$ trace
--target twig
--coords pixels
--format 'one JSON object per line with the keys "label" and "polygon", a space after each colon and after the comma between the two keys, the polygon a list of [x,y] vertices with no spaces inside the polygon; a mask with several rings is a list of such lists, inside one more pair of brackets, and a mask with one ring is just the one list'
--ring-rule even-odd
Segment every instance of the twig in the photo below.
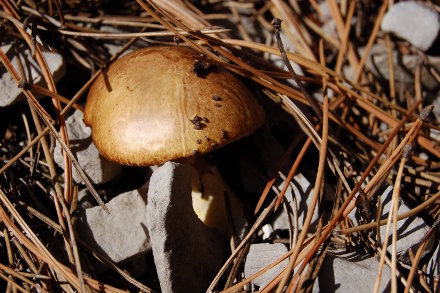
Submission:
{"label": "twig", "polygon": [[396,278],[396,258],[396,253],[394,244],[396,239],[394,235],[398,234],[397,233],[397,224],[398,216],[397,218],[398,204],[398,196],[400,191],[400,187],[403,169],[408,156],[403,156],[399,168],[397,177],[395,181],[392,199],[390,204],[389,213],[386,226],[385,238],[380,255],[379,267],[376,279],[374,288],[374,292],[377,293],[379,289],[383,267],[385,260],[386,253],[388,245],[389,233],[391,225],[391,222],[393,222],[393,234],[392,263],[392,291],[396,293],[396,285],[397,287]]}
{"label": "twig", "polygon": [[[400,190],[401,182],[403,171],[404,166],[408,159],[411,151],[411,144],[405,145],[402,155],[402,159],[398,170],[393,192],[392,196],[393,204],[393,210],[392,214],[393,222],[392,247],[392,271],[391,288],[393,293],[396,293],[398,289],[397,286],[397,247],[398,227],[397,227],[399,203]],[[391,208],[390,211],[391,214]]]}
{"label": "twig", "polygon": [[[62,30],[58,30],[61,34],[69,36],[84,37],[88,38],[101,39],[126,39],[146,37],[155,37],[172,36],[176,35],[174,33],[169,31],[149,32],[124,33],[101,33],[85,32],[81,32]],[[211,34],[228,32],[231,30],[227,29],[220,28],[218,29],[201,29],[200,32],[204,34]],[[191,34],[183,31],[179,31],[181,35],[189,36]]]}
{"label": "twig", "polygon": [[314,98],[310,95],[303,85],[301,81],[293,69],[288,58],[287,57],[280,35],[281,24],[282,20],[278,19],[274,19],[273,21],[272,19],[272,24],[275,30],[275,34],[280,52],[283,60],[289,72],[292,76],[303,94],[309,102],[318,119],[322,120],[321,119],[322,114],[318,105]]}
{"label": "twig", "polygon": [[[1,270],[5,272],[26,283],[33,288],[42,292],[48,293],[49,291],[46,290],[40,286],[26,278],[19,273],[0,263],[0,270]],[[25,292],[27,291],[22,291]]]}
{"label": "twig", "polygon": [[283,289],[286,284],[300,251],[308,231],[318,199],[321,188],[322,181],[326,159],[327,152],[328,130],[328,97],[326,94],[324,98],[323,109],[323,123],[322,138],[322,142],[320,146],[319,159],[318,169],[315,182],[314,191],[312,198],[307,211],[306,218],[304,221],[302,230],[299,236],[295,247],[294,247],[292,255],[289,261],[289,264],[284,273],[283,278],[280,283],[277,289],[276,293],[281,293]]}

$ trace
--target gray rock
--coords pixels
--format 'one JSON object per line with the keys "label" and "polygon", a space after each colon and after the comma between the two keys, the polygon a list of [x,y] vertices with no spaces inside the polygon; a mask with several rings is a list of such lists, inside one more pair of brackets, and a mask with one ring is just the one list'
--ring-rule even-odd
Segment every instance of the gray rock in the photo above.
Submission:
{"label": "gray rock", "polygon": [[[122,170],[122,166],[107,160],[101,156],[92,141],[91,134],[91,129],[84,124],[83,119],[83,113],[77,109],[73,114],[66,119],[66,123],[72,152],[75,156],[83,170],[88,176],[91,181],[96,184],[103,184],[113,179],[121,174]],[[64,160],[61,152],[62,148],[57,141],[54,151],[55,162],[62,168],[64,168]],[[82,180],[77,171],[73,166],[73,178],[77,183],[81,183]]]}
{"label": "gray rock", "polygon": [[[410,264],[408,250],[411,248],[414,252],[430,228],[420,217],[414,216],[400,221],[399,220],[397,229],[398,233],[398,240],[396,245],[397,255],[400,261]],[[392,187],[388,186],[382,196],[382,206],[383,210],[382,215],[382,219],[386,219],[389,213],[392,199]],[[399,205],[398,214],[401,214],[410,210],[403,200],[399,200]],[[386,224],[380,227],[381,241],[383,243],[386,236]],[[355,209],[348,215],[356,224],[357,222],[356,217],[357,209]],[[388,242],[388,249],[391,250],[392,238],[392,227],[391,225]]]}
{"label": "gray rock", "polygon": [[[0,91],[3,95],[0,95],[0,107],[5,107],[13,104],[23,97],[21,89],[18,87],[16,82],[5,68],[6,67],[0,66]],[[42,74],[37,62],[33,58],[29,49],[25,46],[18,48],[18,55],[24,68],[24,73],[28,82],[32,84],[37,84],[43,82]],[[43,51],[43,55],[45,58],[55,82],[61,79],[65,74],[65,65],[62,57],[59,53]],[[11,61],[13,66],[18,70],[17,58],[14,50],[11,45],[3,45],[1,47]]]}
{"label": "gray rock", "polygon": [[[414,80],[414,75],[417,65],[420,60],[420,57],[415,55],[400,55],[395,49],[392,53],[393,58],[394,74],[396,84],[413,84]],[[377,76],[381,78],[389,79],[388,58],[385,45],[380,44],[373,45],[366,61],[365,66]],[[422,66],[421,79],[423,85],[428,89],[434,89],[438,87],[438,83],[428,71],[426,66]],[[435,56],[426,56],[429,64],[437,70],[440,70],[440,58]],[[344,68],[344,72],[348,79],[352,78],[353,74]],[[358,50],[362,56],[365,48],[362,48]]]}
{"label": "gray rock", "polygon": [[[352,255],[354,256],[347,255],[344,257],[336,257],[329,253],[326,257],[323,263],[316,282],[314,283],[313,292],[357,292],[361,293],[366,292],[373,292],[379,264],[378,260],[372,257],[364,256],[366,257],[359,256],[358,251]],[[390,292],[390,287],[391,269],[385,264],[383,268],[379,290],[379,292]]]}
{"label": "gray rock", "polygon": [[[290,184],[285,194],[285,199],[289,207],[289,211],[286,211],[286,209],[283,205],[276,214],[272,223],[274,230],[289,230],[289,224],[288,215],[292,215],[291,210],[295,208],[293,200],[293,193],[295,196],[297,204],[298,216],[298,221],[299,229],[302,228],[313,193],[313,184],[308,181],[306,177],[301,174],[298,174],[293,177],[291,186]],[[312,219],[311,227],[314,227],[318,218],[318,209],[315,209]],[[284,183],[277,187],[280,192],[284,185]],[[291,190],[293,185],[293,191]]]}
{"label": "gray rock", "polygon": [[[313,196],[314,186],[314,182],[310,182],[308,178],[313,178],[314,174],[307,177],[300,173],[294,176],[286,191],[285,198],[289,211],[286,211],[286,207],[284,205],[277,211],[273,220],[271,223],[274,230],[289,230],[289,223],[288,216],[290,214],[294,225],[292,210],[297,209],[298,213],[298,222],[299,230],[301,230],[303,226],[309,206]],[[329,183],[325,183],[325,187],[324,200],[332,202],[334,199],[335,190]],[[318,208],[315,208],[312,218],[311,225],[312,231],[316,226],[318,218]],[[279,185],[277,189],[281,192],[284,185],[284,182]],[[308,169],[303,169],[304,174],[310,173]],[[293,196],[295,194],[296,202],[296,206],[294,205]]]}
{"label": "gray rock", "polygon": [[197,217],[192,207],[191,192],[191,171],[189,166],[168,162],[155,171],[151,177],[148,195],[147,218],[149,234],[154,258],[162,292],[204,292],[223,263],[227,255],[227,243],[216,230],[206,227]]}
{"label": "gray rock", "polygon": [[143,188],[120,194],[107,203],[106,205],[110,211],[109,215],[99,206],[80,211],[78,223],[78,232],[81,239],[89,245],[114,261],[118,263],[130,260],[137,256],[143,255],[151,250],[150,242],[147,229],[147,190]]}
{"label": "gray rock", "polygon": [[424,51],[430,48],[437,36],[440,28],[439,17],[435,10],[430,9],[419,2],[411,1],[407,1],[405,2],[399,2],[393,5],[385,15],[382,21],[381,26],[383,31],[392,33],[408,41],[413,45]]}
{"label": "gray rock", "polygon": [[[249,251],[246,258],[244,270],[245,277],[248,278],[257,273],[264,268],[278,259],[285,254],[288,250],[286,246],[280,243],[276,243],[272,244],[268,243],[262,243],[258,244],[252,244],[249,249]],[[263,288],[279,274],[288,264],[288,257],[280,263],[257,278],[252,281],[252,284],[258,286],[259,288]]]}

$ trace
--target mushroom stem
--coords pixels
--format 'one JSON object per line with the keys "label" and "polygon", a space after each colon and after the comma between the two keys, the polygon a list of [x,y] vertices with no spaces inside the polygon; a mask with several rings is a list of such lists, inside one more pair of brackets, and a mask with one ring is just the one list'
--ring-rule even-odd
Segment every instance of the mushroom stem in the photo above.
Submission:
{"label": "mushroom stem", "polygon": [[215,228],[222,233],[222,235],[228,238],[238,236],[237,233],[241,231],[245,224],[243,206],[240,200],[234,192],[223,179],[219,172],[215,163],[208,160],[202,157],[190,159],[190,164],[192,171],[192,198],[193,208],[199,219],[208,227]]}

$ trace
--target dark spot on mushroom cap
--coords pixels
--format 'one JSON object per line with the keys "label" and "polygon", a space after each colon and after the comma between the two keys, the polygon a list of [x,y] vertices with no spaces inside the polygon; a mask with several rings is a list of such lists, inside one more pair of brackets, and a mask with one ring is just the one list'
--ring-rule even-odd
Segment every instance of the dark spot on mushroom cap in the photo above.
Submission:
{"label": "dark spot on mushroom cap", "polygon": [[229,136],[229,134],[226,130],[222,129],[221,132],[221,136],[223,139],[227,139]]}
{"label": "dark spot on mushroom cap", "polygon": [[222,98],[216,95],[213,95],[212,98],[214,101],[222,101]]}
{"label": "dark spot on mushroom cap", "polygon": [[198,77],[204,78],[205,77],[209,74],[210,70],[210,65],[208,61],[206,60],[202,60],[196,59],[193,64],[192,70],[197,76]]}
{"label": "dark spot on mushroom cap", "polygon": [[199,130],[205,128],[206,126],[206,124],[202,123],[202,119],[203,120],[200,116],[195,115],[190,121],[193,125],[195,129]]}
{"label": "dark spot on mushroom cap", "polygon": [[189,120],[194,124],[198,122],[201,122],[202,118],[196,115],[192,118],[194,119]]}

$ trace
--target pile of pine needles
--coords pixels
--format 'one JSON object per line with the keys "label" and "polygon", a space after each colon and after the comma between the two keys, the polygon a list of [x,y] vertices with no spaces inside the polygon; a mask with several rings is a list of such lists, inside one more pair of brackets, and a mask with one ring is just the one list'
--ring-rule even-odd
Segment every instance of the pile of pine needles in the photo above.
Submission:
{"label": "pile of pine needles", "polygon": [[[328,248],[333,243],[362,247],[380,257],[377,285],[384,262],[392,268],[392,290],[396,293],[400,281],[407,290],[438,291],[438,276],[429,275],[421,258],[429,243],[436,242],[437,221],[439,217],[440,175],[439,121],[435,121],[431,106],[425,101],[422,71],[426,72],[440,84],[440,76],[424,54],[408,44],[380,31],[380,22],[392,1],[326,0],[338,34],[333,35],[324,30],[323,14],[317,1],[270,1],[248,0],[226,1],[168,1],[156,0],[118,1],[0,0],[0,43],[29,47],[43,74],[45,85],[35,85],[26,80],[22,63],[16,69],[1,48],[0,60],[22,91],[25,101],[3,110],[0,143],[0,276],[5,282],[6,292],[91,291],[116,292],[130,290],[149,292],[158,285],[139,282],[81,241],[75,232],[78,186],[72,181],[72,168],[81,169],[70,149],[64,118],[75,108],[81,110],[88,87],[108,65],[130,47],[161,44],[191,46],[252,83],[262,96],[284,110],[299,127],[299,133],[291,142],[278,165],[281,171],[290,157],[294,161],[284,179],[288,182],[297,174],[304,155],[314,148],[317,154],[313,196],[301,231],[291,231],[292,239],[289,253],[254,276],[244,280],[242,273],[243,257],[257,232],[267,219],[282,203],[288,184],[280,192],[272,186],[282,173],[277,171],[265,186],[255,210],[256,219],[245,238],[234,249],[207,290],[231,292],[242,291],[256,277],[288,257],[290,265],[260,292],[281,291],[286,285],[290,291],[310,290]],[[414,252],[410,250],[411,266],[403,270],[395,254],[386,250],[388,245],[370,233],[387,224],[394,230],[392,242],[397,242],[397,221],[417,214],[432,227]],[[395,82],[394,62],[388,62],[389,80],[380,79],[365,67],[372,45],[385,44],[390,61],[394,52],[420,56],[412,85]],[[53,50],[61,54],[73,71],[67,71],[68,84],[56,85],[42,54],[42,50]],[[332,182],[336,191],[331,217],[320,216],[317,231],[310,230],[312,215],[319,204],[324,188],[324,182]],[[85,258],[96,258],[109,264],[116,273],[111,281],[84,269]],[[393,207],[387,219],[382,220],[379,192],[384,183],[393,187]],[[64,148],[64,171],[55,166],[52,151],[55,138]],[[362,211],[357,225],[349,221],[347,215],[356,207]],[[288,70],[282,70],[268,61],[270,56],[280,56]],[[397,205],[402,198],[413,209],[403,214],[397,214]],[[83,176],[86,186],[99,202],[103,204],[94,186]],[[280,33],[295,47],[295,53],[286,51]],[[65,245],[62,254],[53,250],[55,242]],[[298,74],[289,66],[291,62],[301,67],[303,74]],[[108,44],[120,49],[112,56],[108,53]],[[439,7],[427,1],[427,5],[439,12]]]}

